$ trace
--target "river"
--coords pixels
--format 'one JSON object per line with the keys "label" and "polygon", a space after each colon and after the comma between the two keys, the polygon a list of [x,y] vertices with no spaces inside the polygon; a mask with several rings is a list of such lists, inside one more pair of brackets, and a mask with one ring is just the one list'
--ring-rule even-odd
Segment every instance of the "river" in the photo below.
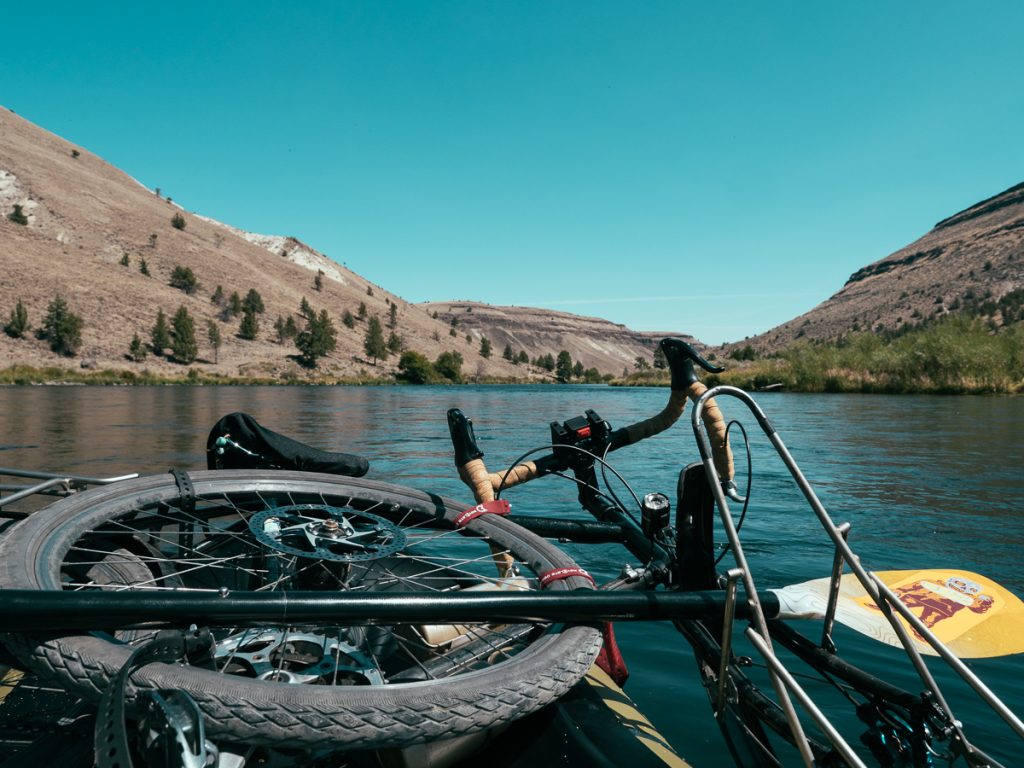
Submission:
{"label": "river", "polygon": [[[472,420],[492,471],[549,440],[548,424],[593,409],[617,427],[649,416],[662,408],[668,390],[570,386],[452,387],[44,387],[0,388],[0,465],[94,475],[165,471],[170,467],[203,468],[205,437],[217,418],[232,411],[248,411],[264,425],[324,449],[358,452],[371,458],[370,477],[428,489],[457,498],[469,498],[454,472],[445,418],[446,409],[459,406]],[[851,543],[870,569],[955,566],[985,574],[1021,596],[1024,592],[1024,463],[1024,398],[769,394],[758,399],[835,520],[852,523]],[[722,400],[728,417],[744,416],[754,455],[751,505],[741,534],[760,587],[779,586],[828,575],[832,549],[755,423],[736,400]],[[619,628],[619,639],[632,673],[627,691],[684,756],[698,766],[730,766],[683,640],[664,625],[632,625]],[[659,489],[674,499],[679,467],[698,459],[687,413],[685,424],[613,456],[613,464],[639,494]],[[972,726],[973,740],[1011,765],[1021,742],[946,670],[933,665],[959,717]],[[842,655],[914,691],[920,687],[897,651],[841,628],[835,635]],[[507,494],[517,513],[575,514],[574,488],[555,477]],[[1024,657],[975,660],[970,664],[1017,713],[1024,713],[1024,688],[1011,682],[1024,674]],[[627,558],[604,545],[589,552],[584,565],[600,579],[615,576]],[[860,730],[838,711],[842,700],[822,686],[811,685],[855,744]],[[737,447],[737,468],[745,475],[745,453]]]}

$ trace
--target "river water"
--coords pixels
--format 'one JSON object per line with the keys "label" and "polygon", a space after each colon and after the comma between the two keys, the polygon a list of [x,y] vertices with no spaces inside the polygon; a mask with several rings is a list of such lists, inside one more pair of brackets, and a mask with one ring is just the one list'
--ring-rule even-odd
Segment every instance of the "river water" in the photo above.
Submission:
{"label": "river water", "polygon": [[[247,411],[266,426],[322,448],[360,453],[372,459],[369,477],[424,488],[459,499],[469,495],[455,476],[445,418],[446,409],[459,406],[473,421],[489,467],[494,471],[549,438],[548,424],[593,409],[617,427],[649,416],[662,408],[668,390],[570,386],[453,387],[293,387],[135,388],[49,387],[0,388],[0,465],[98,475],[165,471],[170,467],[205,468],[205,436],[218,417],[233,411]],[[871,570],[955,566],[984,574],[1024,596],[1024,399],[1004,397],[809,395],[770,393],[758,399],[835,520],[852,523],[851,544]],[[728,417],[741,417],[750,435],[753,464],[751,505],[741,534],[759,587],[781,586],[828,575],[833,550],[764,437],[738,400],[722,399]],[[685,643],[666,625],[620,626],[619,639],[632,673],[627,691],[684,756],[698,766],[730,766]],[[674,499],[679,468],[698,459],[688,412],[677,428],[613,455],[613,464],[639,494],[659,489]],[[970,725],[975,742],[1013,766],[1022,743],[944,668],[932,665],[958,716]],[[899,652],[839,627],[835,638],[844,657],[914,691],[921,688]],[[507,493],[517,513],[577,515],[574,487],[556,477]],[[1012,656],[969,663],[1017,713],[1024,713],[1024,657]],[[615,577],[627,557],[609,545],[573,553],[598,579]],[[854,744],[862,730],[842,708],[842,699],[823,685],[807,684]],[[743,475],[744,451],[737,449],[737,466]],[[766,679],[755,666],[752,677]]]}

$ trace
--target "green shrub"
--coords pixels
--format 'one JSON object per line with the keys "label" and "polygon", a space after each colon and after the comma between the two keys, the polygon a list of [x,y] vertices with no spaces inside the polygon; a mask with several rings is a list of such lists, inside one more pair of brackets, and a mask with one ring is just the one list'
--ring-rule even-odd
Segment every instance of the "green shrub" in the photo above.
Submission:
{"label": "green shrub", "polygon": [[14,204],[12,213],[8,215],[8,219],[14,223],[21,225],[28,225],[29,221],[23,210],[23,206],[20,204]]}
{"label": "green shrub", "polygon": [[179,265],[174,268],[170,280],[170,285],[185,292],[188,296],[195,293],[198,287],[198,281],[194,273],[190,268]]}
{"label": "green shrub", "polygon": [[81,330],[83,326],[83,319],[70,311],[66,302],[61,296],[57,296],[48,306],[41,333],[41,337],[48,340],[51,350],[61,355],[72,356],[76,353],[81,343]]}
{"label": "green shrub", "polygon": [[24,338],[29,328],[27,310],[19,299],[15,307],[11,312],[9,322],[4,326],[4,330],[7,335],[13,338]]}
{"label": "green shrub", "polygon": [[402,352],[398,365],[397,379],[413,384],[427,384],[436,382],[438,378],[438,373],[428,359],[421,353],[413,351]]}
{"label": "green shrub", "polygon": [[435,362],[434,367],[438,374],[444,378],[454,383],[460,383],[462,379],[461,369],[464,361],[460,353],[453,351],[447,351],[441,353]]}
{"label": "green shrub", "polygon": [[184,230],[186,226],[186,221],[183,215],[179,212],[172,215],[171,223],[173,227],[179,230]]}

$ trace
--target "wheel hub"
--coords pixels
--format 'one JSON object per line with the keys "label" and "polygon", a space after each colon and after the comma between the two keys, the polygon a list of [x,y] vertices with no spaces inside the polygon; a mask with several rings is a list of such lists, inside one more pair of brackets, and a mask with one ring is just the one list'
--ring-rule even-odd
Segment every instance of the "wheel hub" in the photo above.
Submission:
{"label": "wheel hub", "polygon": [[406,543],[406,535],[399,527],[382,517],[349,507],[336,507],[312,504],[304,504],[264,510],[253,515],[247,522],[251,533],[259,542],[268,548],[300,557],[346,563],[365,561],[388,556],[403,549]]}

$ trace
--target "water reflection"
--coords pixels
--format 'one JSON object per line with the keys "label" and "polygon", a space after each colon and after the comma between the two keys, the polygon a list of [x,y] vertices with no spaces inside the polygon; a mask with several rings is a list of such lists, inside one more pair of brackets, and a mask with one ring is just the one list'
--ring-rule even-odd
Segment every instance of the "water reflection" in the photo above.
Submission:
{"label": "water reflection", "polygon": [[[665,390],[540,387],[309,388],[305,387],[139,388],[36,387],[0,388],[0,464],[25,468],[50,468],[91,475],[166,471],[168,467],[203,468],[206,433],[221,416],[233,411],[247,411],[267,426],[324,449],[361,453],[371,457],[371,477],[406,483],[464,500],[469,495],[455,476],[445,418],[446,409],[459,406],[473,421],[489,466],[494,470],[549,438],[548,422],[577,415],[591,407],[618,427],[653,414],[664,405]],[[774,393],[758,399],[836,520],[853,523],[852,542],[870,568],[961,566],[990,575],[1019,594],[1024,594],[1020,555],[1024,534],[1024,401],[1020,398],[972,398],[797,395]],[[822,576],[830,570],[832,551],[783,466],[751,419],[746,419],[755,458],[752,499],[743,533],[747,554],[762,586],[776,586]],[[692,660],[679,654],[679,640],[668,627],[626,626],[620,632],[634,676],[629,691],[688,758],[703,766],[727,765],[701,689],[692,683]],[[698,459],[688,424],[613,456],[614,463],[639,494],[659,489],[673,498],[679,468]],[[574,486],[549,479],[509,494],[518,513],[577,515]],[[843,652],[870,667],[885,669],[899,683],[917,688],[893,651],[844,630],[838,634]],[[625,558],[618,549],[587,550],[587,568],[603,579],[616,575]],[[994,682],[1020,676],[1021,659],[1008,658],[973,663]],[[997,688],[1017,711],[1024,711],[1024,693]],[[1008,748],[1015,744],[1001,725],[989,725],[993,739]],[[968,696],[962,718],[980,719],[982,710]],[[740,415],[737,402],[722,400],[727,415]],[[737,468],[745,467],[743,452],[737,445]]]}

